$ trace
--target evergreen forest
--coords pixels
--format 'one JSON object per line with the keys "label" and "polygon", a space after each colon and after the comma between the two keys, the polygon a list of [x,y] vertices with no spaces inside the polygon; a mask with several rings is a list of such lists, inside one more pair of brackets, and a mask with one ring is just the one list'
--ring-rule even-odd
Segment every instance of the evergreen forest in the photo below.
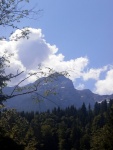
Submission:
{"label": "evergreen forest", "polygon": [[95,102],[94,108],[91,108],[90,104],[86,107],[84,102],[81,107],[77,109],[75,106],[70,106],[65,109],[55,108],[51,111],[41,112],[27,112],[21,111],[23,112],[18,112],[13,109],[9,110],[5,109],[0,111],[0,150],[10,150],[8,149],[15,150],[113,150],[113,100],[110,100],[109,103],[105,100],[100,103]]}

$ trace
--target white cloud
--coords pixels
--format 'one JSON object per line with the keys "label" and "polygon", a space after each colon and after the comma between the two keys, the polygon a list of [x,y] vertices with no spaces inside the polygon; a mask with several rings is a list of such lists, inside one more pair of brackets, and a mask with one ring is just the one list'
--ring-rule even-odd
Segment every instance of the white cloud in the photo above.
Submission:
{"label": "white cloud", "polygon": [[[29,28],[30,33],[29,35],[29,39],[25,38],[18,39],[18,41],[16,41],[14,40],[17,35],[20,36],[21,36],[21,31],[19,30],[17,30],[10,36],[9,41],[0,41],[1,49],[0,54],[1,56],[6,49],[8,52],[9,53],[14,53],[14,56],[10,58],[11,66],[8,70],[7,68],[7,72],[10,72],[15,73],[19,68],[19,71],[26,70],[27,72],[30,71],[37,71],[38,65],[41,64],[42,64],[47,67],[51,67],[53,69],[57,71],[69,71],[71,80],[75,80],[75,78],[80,78],[84,69],[88,64],[88,58],[86,57],[81,57],[73,60],[67,61],[64,60],[65,57],[61,53],[57,54],[58,50],[59,49],[55,46],[57,45],[51,45],[48,43],[46,41],[41,29],[37,29]],[[32,77],[32,78],[27,81],[32,82],[37,78]],[[15,84],[14,80],[13,83]],[[25,73],[24,76],[25,78]]]}
{"label": "white cloud", "polygon": [[70,80],[71,78],[74,82],[75,78],[80,78],[82,75],[82,71],[83,73],[84,69],[88,64],[88,59],[85,57],[81,57],[73,60],[67,61],[64,60],[64,56],[61,54],[57,54],[59,55],[50,55],[50,57],[48,61],[43,63],[46,63],[44,64],[52,68],[57,71],[68,71],[70,76]]}
{"label": "white cloud", "polygon": [[107,70],[107,66],[104,66],[104,67],[96,69],[92,68],[83,74],[83,79],[86,81],[90,79],[98,80],[100,76],[101,73],[106,71]]}
{"label": "white cloud", "polygon": [[83,90],[85,87],[85,85],[81,83],[76,87],[76,89],[81,90]]}
{"label": "white cloud", "polygon": [[96,88],[94,92],[102,95],[107,94],[113,94],[113,69],[112,69],[108,70],[108,71],[106,75],[105,79],[101,80],[98,80],[95,85],[95,89]]}
{"label": "white cloud", "polygon": [[[14,79],[12,83],[9,85],[14,85],[18,83],[21,79],[26,77],[28,72],[32,72],[37,71],[38,65],[41,64],[44,66],[49,67],[57,71],[69,71],[70,77],[75,83],[78,77],[79,78],[80,78],[86,82],[90,79],[95,79],[93,80],[97,81],[95,86],[96,88],[96,92],[100,94],[103,93],[113,93],[113,92],[112,88],[110,84],[111,82],[113,83],[111,76],[109,75],[109,71],[107,66],[105,66],[101,68],[90,68],[90,69],[86,71],[87,67],[89,63],[89,59],[86,57],[81,57],[67,61],[65,61],[65,57],[62,53],[58,53],[58,48],[54,45],[47,43],[41,29],[37,29],[29,28],[30,33],[29,35],[29,39],[23,38],[22,38],[17,41],[13,40],[14,39],[16,35],[21,35],[21,31],[17,30],[10,36],[9,41],[4,40],[0,41],[0,48],[1,48],[0,52],[0,56],[2,56],[7,49],[8,53],[12,53],[15,55],[11,57],[10,58],[10,68],[6,69],[7,73],[12,73],[16,74],[17,70],[21,71],[24,70],[26,71],[17,78],[19,79]],[[106,80],[100,80],[100,76],[102,72],[105,72],[108,71],[108,73],[105,79]],[[26,84],[32,82],[33,82],[37,79],[34,77],[28,79],[25,83]],[[83,89],[85,85],[81,83],[77,88],[79,89]],[[105,82],[107,84],[106,88],[108,89],[106,91],[104,87],[104,86]]]}
{"label": "white cloud", "polygon": [[[42,63],[44,61],[48,60],[50,55],[56,53],[58,50],[55,45],[51,45],[45,41],[44,36],[42,33],[41,29],[35,29],[29,28],[30,31],[29,38],[30,39],[22,38],[16,42],[14,40],[13,43],[15,42],[15,50],[17,51],[19,59],[22,63],[28,70],[28,68],[31,69],[35,69],[37,66],[37,64]],[[21,32],[20,30],[16,30],[16,32],[9,38],[12,39],[13,39],[14,36],[18,34],[18,35],[22,33]]]}

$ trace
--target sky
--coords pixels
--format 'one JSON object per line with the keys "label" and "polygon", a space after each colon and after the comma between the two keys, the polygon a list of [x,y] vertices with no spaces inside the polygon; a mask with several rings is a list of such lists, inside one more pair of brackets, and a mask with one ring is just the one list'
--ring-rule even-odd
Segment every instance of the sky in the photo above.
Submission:
{"label": "sky", "polygon": [[[6,71],[16,73],[17,69],[21,70],[19,71],[26,70],[26,72],[32,71],[31,72],[37,71],[38,67],[37,68],[38,64],[42,64],[45,66],[50,67],[57,71],[65,71],[69,70],[70,78],[73,82],[75,88],[80,90],[85,89],[89,89],[93,92],[102,95],[109,94],[113,94],[113,37],[113,0],[49,0],[31,0],[30,2],[26,7],[28,8],[36,6],[35,10],[36,9],[42,9],[43,11],[37,16],[37,20],[26,19],[21,21],[20,28],[24,26],[28,26],[30,31],[29,39],[21,39],[17,41],[12,40],[16,34],[21,34],[20,30],[15,30],[13,34],[9,36],[10,29],[5,26],[1,32],[6,35],[9,35],[8,40],[0,41],[0,45],[1,49],[0,54],[1,56],[6,49],[9,52],[14,53],[14,57],[10,58],[11,63],[11,67]],[[20,80],[28,74],[24,72],[18,79],[14,79],[11,85],[15,85]],[[34,77],[25,82],[25,84],[36,81]]]}

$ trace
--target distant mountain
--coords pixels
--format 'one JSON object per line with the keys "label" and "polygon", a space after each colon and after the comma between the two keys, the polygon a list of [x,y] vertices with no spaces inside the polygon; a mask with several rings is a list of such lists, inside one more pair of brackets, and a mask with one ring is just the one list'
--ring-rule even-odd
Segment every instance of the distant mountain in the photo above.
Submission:
{"label": "distant mountain", "polygon": [[[45,111],[48,109],[52,109],[55,107],[65,108],[72,105],[76,106],[78,109],[83,103],[83,102],[88,106],[90,102],[91,106],[93,106],[96,101],[99,102],[106,99],[110,99],[113,98],[113,95],[100,95],[92,93],[91,91],[87,89],[83,90],[79,90],[75,89],[73,84],[71,80],[62,75],[63,76],[57,76],[55,79],[51,80],[52,78],[49,77],[45,78],[41,78],[41,79],[36,81],[35,83],[40,83],[38,88],[37,91],[40,94],[36,95],[32,94],[14,97],[14,98],[7,100],[7,102],[4,102],[4,105],[8,108],[14,108],[20,111],[24,110],[25,111]],[[10,94],[14,87],[6,87],[4,90],[4,92]],[[47,94],[47,89],[50,92],[52,93],[48,95],[44,95]],[[38,100],[32,98],[36,96],[38,97]],[[57,75],[53,75],[53,77],[55,76]],[[31,84],[30,84],[31,86],[33,85]],[[50,91],[53,90],[52,92]],[[28,84],[27,86],[29,86]],[[46,81],[48,82],[45,82]],[[40,96],[41,95],[43,96]],[[44,98],[45,97],[47,98]]]}

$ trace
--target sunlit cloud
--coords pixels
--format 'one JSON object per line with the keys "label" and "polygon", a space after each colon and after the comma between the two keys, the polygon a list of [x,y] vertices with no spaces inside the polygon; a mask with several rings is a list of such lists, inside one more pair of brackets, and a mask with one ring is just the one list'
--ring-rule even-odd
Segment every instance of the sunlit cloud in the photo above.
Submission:
{"label": "sunlit cloud", "polygon": [[77,87],[76,85],[76,89],[81,90],[85,89],[85,85],[80,83]]}
{"label": "sunlit cloud", "polygon": [[[45,37],[43,34],[41,29],[28,28],[30,32],[29,35],[29,39],[25,38],[21,38],[16,41],[17,40],[14,40],[17,35],[19,36],[20,35],[21,37],[21,30],[17,30],[10,36],[8,41],[4,40],[0,41],[0,45],[1,49],[0,52],[0,56],[2,56],[6,50],[9,53],[13,53],[14,55],[9,59],[10,61],[10,67],[6,69],[6,73],[12,73],[16,74],[18,70],[20,72],[24,70],[24,73],[16,79],[12,80],[12,82],[8,85],[12,86],[16,84],[21,80],[27,76],[28,72],[36,72],[38,71],[38,67],[41,63],[43,65],[41,66],[49,67],[58,72],[67,71],[68,71],[70,76],[69,78],[70,78],[75,84],[77,79],[81,79],[84,83],[80,83],[75,87],[78,89],[84,89],[85,87],[84,81],[85,82],[92,79],[95,80],[95,92],[99,94],[109,94],[113,93],[113,83],[112,79],[113,75],[113,70],[108,67],[107,65],[102,67],[103,68],[91,68],[87,69],[89,64],[89,58],[86,56],[81,57],[73,59],[67,61],[65,60],[65,56],[59,51],[56,45],[52,45],[46,41]],[[26,84],[33,82],[37,79],[35,76],[33,76],[27,80],[23,83]],[[106,78],[102,81],[100,77],[102,72],[106,73]],[[46,71],[44,67],[43,69],[45,71]],[[106,84],[106,89],[105,87]]]}
{"label": "sunlit cloud", "polygon": [[83,75],[83,79],[86,81],[90,79],[98,80],[100,76],[101,73],[106,71],[108,67],[106,66],[105,66],[101,68],[96,68],[98,69],[94,68],[96,69],[92,68],[86,71]]}
{"label": "sunlit cloud", "polygon": [[105,79],[101,80],[101,79],[96,82],[95,87],[95,91],[94,92],[98,94],[104,95],[104,94],[108,95],[106,94],[113,94],[113,68],[107,71]]}

